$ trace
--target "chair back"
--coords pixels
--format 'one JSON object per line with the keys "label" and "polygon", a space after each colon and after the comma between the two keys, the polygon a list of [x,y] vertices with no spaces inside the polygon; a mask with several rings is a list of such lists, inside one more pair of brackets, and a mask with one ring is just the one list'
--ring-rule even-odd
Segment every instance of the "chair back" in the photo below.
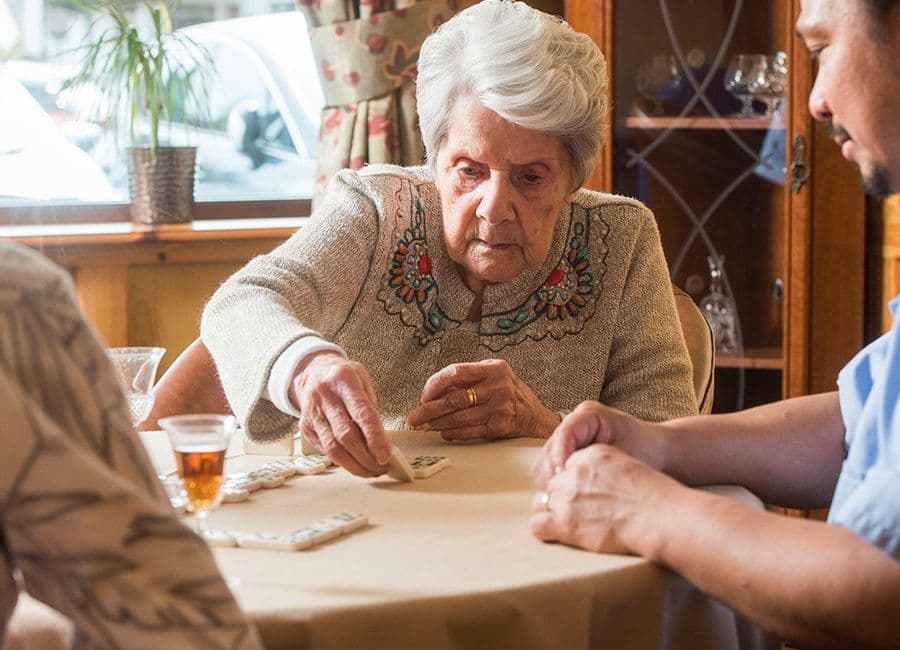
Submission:
{"label": "chair back", "polygon": [[156,385],[154,389],[154,405],[148,418],[138,426],[138,430],[154,430],[159,428],[157,423],[158,419],[173,415],[206,413],[217,414],[232,414],[231,410],[223,389],[214,363],[209,352],[199,337],[191,343],[176,359]]}
{"label": "chair back", "polygon": [[714,387],[715,348],[712,331],[702,312],[690,296],[676,285],[672,284],[676,307],[684,339],[691,362],[693,384],[699,412],[704,415],[710,413],[713,405]]}

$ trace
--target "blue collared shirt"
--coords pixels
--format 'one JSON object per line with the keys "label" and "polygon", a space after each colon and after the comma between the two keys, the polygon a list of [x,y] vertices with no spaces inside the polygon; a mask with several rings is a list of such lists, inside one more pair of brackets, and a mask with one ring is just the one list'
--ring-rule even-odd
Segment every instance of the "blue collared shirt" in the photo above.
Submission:
{"label": "blue collared shirt", "polygon": [[900,318],[900,296],[889,304],[894,322],[889,332],[866,347],[843,368],[838,377],[840,408],[846,429],[845,440],[847,455],[841,470],[828,517],[829,523],[844,525],[900,561]]}

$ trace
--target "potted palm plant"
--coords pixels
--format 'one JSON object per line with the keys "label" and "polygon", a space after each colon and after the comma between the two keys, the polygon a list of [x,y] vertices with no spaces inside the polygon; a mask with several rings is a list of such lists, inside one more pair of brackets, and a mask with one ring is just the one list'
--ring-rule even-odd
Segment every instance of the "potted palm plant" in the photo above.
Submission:
{"label": "potted palm plant", "polygon": [[[80,49],[83,62],[78,72],[69,83],[68,87],[91,86],[102,99],[92,107],[92,118],[109,122],[118,136],[123,120],[129,134],[128,163],[132,219],[144,223],[164,223],[183,222],[191,219],[196,159],[196,146],[172,146],[164,136],[174,123],[205,115],[205,84],[213,70],[211,58],[204,48],[187,37],[173,31],[170,8],[165,0],[72,0],[73,5],[92,16],[89,42]],[[141,30],[134,20],[143,15],[147,22]]]}

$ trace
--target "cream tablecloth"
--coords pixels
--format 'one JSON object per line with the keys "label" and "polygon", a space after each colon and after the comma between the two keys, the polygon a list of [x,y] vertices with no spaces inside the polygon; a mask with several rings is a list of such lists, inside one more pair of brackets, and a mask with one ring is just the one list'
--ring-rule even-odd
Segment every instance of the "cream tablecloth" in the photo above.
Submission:
{"label": "cream tablecloth", "polygon": [[[409,457],[432,453],[450,457],[453,465],[429,479],[403,485],[386,477],[366,481],[335,467],[326,474],[296,477],[280,488],[255,492],[247,502],[224,505],[209,518],[213,528],[286,532],[330,514],[353,510],[369,515],[370,527],[316,548],[293,553],[251,549],[217,549],[216,555],[225,573],[239,578],[238,600],[253,619],[269,649],[320,648],[324,649],[381,648],[396,650],[584,648],[637,649],[660,648],[711,649],[781,647],[754,627],[680,578],[637,557],[595,554],[535,540],[527,524],[533,491],[531,466],[541,442],[525,439],[467,445],[448,445],[434,433],[402,432],[394,440]],[[175,467],[166,438],[156,431],[142,434],[156,466],[164,472]],[[239,454],[240,445],[231,446],[225,472],[252,470],[272,458]],[[759,507],[759,502],[742,488],[710,488]]]}

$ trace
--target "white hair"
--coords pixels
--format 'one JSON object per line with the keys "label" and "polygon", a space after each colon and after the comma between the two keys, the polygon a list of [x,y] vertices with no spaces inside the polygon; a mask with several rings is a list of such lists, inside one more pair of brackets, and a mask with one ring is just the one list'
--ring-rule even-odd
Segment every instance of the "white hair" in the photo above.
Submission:
{"label": "white hair", "polygon": [[440,145],[447,136],[449,117],[454,100],[466,94],[507,121],[525,129],[558,136],[573,165],[573,189],[581,186],[593,169],[607,131],[607,80],[605,58],[589,36],[576,32],[564,21],[518,2],[507,0],[483,0],[445,22],[423,42],[418,60],[417,110],[428,162],[433,165]]}

